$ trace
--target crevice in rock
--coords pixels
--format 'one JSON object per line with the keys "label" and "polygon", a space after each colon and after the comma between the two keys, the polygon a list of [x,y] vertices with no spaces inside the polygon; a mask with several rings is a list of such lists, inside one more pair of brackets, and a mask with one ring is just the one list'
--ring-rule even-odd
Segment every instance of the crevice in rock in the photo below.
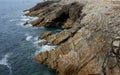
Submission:
{"label": "crevice in rock", "polygon": [[108,62],[109,56],[108,58],[109,54],[109,51],[105,56],[104,61],[102,67],[102,69],[103,75],[106,75],[106,67]]}
{"label": "crevice in rock", "polygon": [[116,37],[118,38],[113,39],[111,47],[112,47],[111,54],[113,54],[115,59],[116,59],[116,64],[112,67],[110,68],[112,69],[116,67],[117,66],[120,70],[120,37]]}
{"label": "crevice in rock", "polygon": [[[49,2],[45,2],[37,4],[36,6],[28,10],[32,12],[27,13],[27,16],[37,16],[40,18],[38,19],[37,20],[26,23],[26,24],[30,24],[29,23],[33,25],[33,26],[37,26],[52,27],[61,27],[61,26],[65,28],[69,28],[68,29],[73,27],[74,25],[74,24],[78,18],[81,20],[83,18],[82,14],[81,16],[82,11],[84,5],[80,4],[81,3],[74,2],[70,4],[64,5],[57,4],[57,1],[55,5],[53,1],[53,3],[50,1],[51,2],[47,1]],[[81,19],[80,18],[81,17]]]}
{"label": "crevice in rock", "polygon": [[51,21],[52,22],[48,22],[45,27],[49,28],[50,27],[55,27],[62,28],[62,27],[66,21],[69,17],[69,15],[64,13],[64,12],[59,15],[61,16],[59,16]]}

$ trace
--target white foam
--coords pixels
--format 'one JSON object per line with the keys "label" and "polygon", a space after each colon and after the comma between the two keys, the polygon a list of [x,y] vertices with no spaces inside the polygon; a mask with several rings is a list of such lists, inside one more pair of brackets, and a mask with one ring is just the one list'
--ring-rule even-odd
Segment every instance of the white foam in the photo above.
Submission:
{"label": "white foam", "polygon": [[26,14],[30,12],[31,11],[25,11],[24,14]]}
{"label": "white foam", "polygon": [[33,43],[33,44],[37,44],[45,41],[46,40],[38,40],[34,42]]}
{"label": "white foam", "polygon": [[17,19],[12,19],[8,21],[13,22],[18,21],[18,19]]}
{"label": "white foam", "polygon": [[23,22],[21,22],[19,23],[15,24],[22,27],[25,27]]}
{"label": "white foam", "polygon": [[36,55],[40,53],[41,52],[43,52],[53,50],[57,47],[55,46],[44,45],[40,47],[39,50],[36,51],[35,54]]}
{"label": "white foam", "polygon": [[31,20],[28,18],[25,18],[21,19],[21,21],[25,22]]}
{"label": "white foam", "polygon": [[28,27],[32,27],[32,25],[30,24],[25,25]]}
{"label": "white foam", "polygon": [[8,59],[10,55],[11,54],[7,54],[5,55],[4,56],[0,61],[0,65],[4,65],[7,66],[8,70],[9,69],[11,75],[12,71],[10,64],[8,63]]}
{"label": "white foam", "polygon": [[35,38],[34,36],[33,43],[37,48],[41,47],[39,45],[39,43],[46,41],[43,39],[39,39],[39,37],[37,35]]}
{"label": "white foam", "polygon": [[35,20],[39,18],[38,17],[31,17],[31,20]]}
{"label": "white foam", "polygon": [[37,36],[33,38],[35,39],[33,40],[38,41],[39,37]]}
{"label": "white foam", "polygon": [[33,37],[34,36],[29,35],[26,37],[26,41],[30,41]]}
{"label": "white foam", "polygon": [[25,34],[26,38],[26,41],[31,41],[33,37],[33,36],[28,33]]}
{"label": "white foam", "polygon": [[[26,16],[21,16],[21,19],[19,19],[20,21],[20,23],[16,25],[19,25],[25,28],[32,27],[32,25],[30,24],[24,25],[25,22],[28,22],[38,19],[38,17],[34,17]],[[17,20],[18,19],[14,20],[15,19],[9,21],[11,21],[12,22]],[[34,28],[37,29],[37,27]],[[28,11],[27,10],[27,12],[28,12]]]}
{"label": "white foam", "polygon": [[21,16],[21,21],[24,22],[25,22],[30,20],[31,19],[26,16]]}
{"label": "white foam", "polygon": [[28,28],[33,26],[30,24],[24,25],[24,22],[20,22],[22,23],[15,24],[24,28]]}
{"label": "white foam", "polygon": [[[25,28],[32,27],[32,25],[30,24],[24,25],[25,21],[26,22],[32,21],[38,19],[38,17],[33,17],[25,16],[21,16],[20,22],[21,21],[19,24],[16,25],[19,25]],[[13,21],[15,20],[10,20]],[[36,28],[37,30],[37,27]]]}
{"label": "white foam", "polygon": [[32,21],[38,19],[38,17],[34,17],[26,16],[22,16],[22,17],[21,21],[25,22],[28,21]]}

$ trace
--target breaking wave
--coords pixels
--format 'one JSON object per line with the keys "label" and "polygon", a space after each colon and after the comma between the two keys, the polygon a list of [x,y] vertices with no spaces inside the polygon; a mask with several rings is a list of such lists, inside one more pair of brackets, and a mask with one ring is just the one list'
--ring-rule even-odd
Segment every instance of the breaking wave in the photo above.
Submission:
{"label": "breaking wave", "polygon": [[26,38],[26,41],[31,41],[33,37],[33,36],[29,34],[25,34]]}
{"label": "breaking wave", "polygon": [[38,48],[40,49],[36,51],[35,54],[36,55],[40,53],[41,52],[43,52],[53,50],[57,47],[56,46],[44,45]]}
{"label": "breaking wave", "polygon": [[30,21],[38,19],[38,17],[34,17],[24,16],[20,16],[22,17],[21,21],[26,22],[26,21]]}
{"label": "breaking wave", "polygon": [[5,55],[4,56],[0,61],[0,65],[5,65],[9,70],[10,74],[12,74],[12,69],[10,65],[10,63],[8,63],[8,59],[10,55],[9,53]]}

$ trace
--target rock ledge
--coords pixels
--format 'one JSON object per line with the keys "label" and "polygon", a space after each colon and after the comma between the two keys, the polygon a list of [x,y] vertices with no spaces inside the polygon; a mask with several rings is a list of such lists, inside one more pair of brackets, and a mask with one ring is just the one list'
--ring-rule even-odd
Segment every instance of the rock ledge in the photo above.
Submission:
{"label": "rock ledge", "polygon": [[50,68],[55,69],[58,73],[60,75],[120,75],[120,12],[120,4],[111,2],[112,1],[102,0],[97,1],[95,0],[87,0],[89,1],[83,0],[81,3],[81,0],[71,1],[72,0],[64,1],[66,0],[63,0],[59,1],[48,1],[40,3],[39,3],[34,7],[30,9],[28,9],[29,13],[28,13],[24,15],[29,16],[38,17],[38,19],[27,23],[34,25],[32,26],[47,27],[62,27],[65,29],[60,32],[53,34],[50,32],[46,32],[41,35],[40,38],[45,39],[47,43],[49,43],[53,45],[58,45],[55,50],[52,50],[44,52],[39,53],[35,58],[36,61],[42,64],[48,65]]}

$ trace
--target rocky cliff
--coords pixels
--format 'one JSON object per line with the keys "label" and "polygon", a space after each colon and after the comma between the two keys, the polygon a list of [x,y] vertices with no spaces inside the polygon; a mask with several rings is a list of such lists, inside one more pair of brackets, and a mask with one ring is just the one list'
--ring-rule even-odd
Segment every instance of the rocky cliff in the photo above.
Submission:
{"label": "rocky cliff", "polygon": [[51,32],[45,32],[39,37],[46,40],[46,43],[43,44],[49,43],[53,45],[57,45],[56,49],[44,52],[39,53],[35,58],[36,61],[42,64],[48,65],[50,68],[55,69],[58,73],[60,75],[120,75],[120,2],[116,0],[112,1],[108,0],[63,0],[59,1],[47,1],[42,3],[38,3],[35,7],[28,9],[29,13],[25,14],[28,16],[38,17],[38,19],[30,22],[25,23],[27,24],[29,23],[34,26],[53,27],[62,27],[65,29],[60,32],[53,34],[49,33]]}

